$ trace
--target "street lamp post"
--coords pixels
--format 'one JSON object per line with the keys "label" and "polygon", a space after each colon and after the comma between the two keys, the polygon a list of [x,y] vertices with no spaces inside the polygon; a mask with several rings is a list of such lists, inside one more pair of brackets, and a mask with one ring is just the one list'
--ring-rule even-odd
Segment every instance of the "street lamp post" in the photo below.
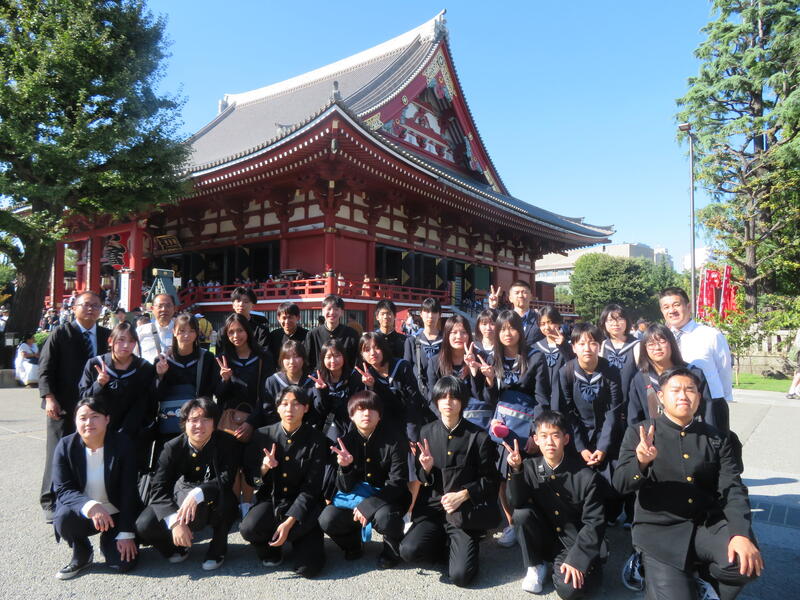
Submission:
{"label": "street lamp post", "polygon": [[690,261],[691,283],[691,309],[693,319],[696,315],[697,308],[696,301],[696,283],[695,274],[696,270],[695,261],[695,213],[694,192],[695,188],[694,179],[694,153],[693,144],[694,138],[691,131],[691,123],[683,123],[678,126],[679,131],[683,132],[688,134],[689,143],[690,173]]}

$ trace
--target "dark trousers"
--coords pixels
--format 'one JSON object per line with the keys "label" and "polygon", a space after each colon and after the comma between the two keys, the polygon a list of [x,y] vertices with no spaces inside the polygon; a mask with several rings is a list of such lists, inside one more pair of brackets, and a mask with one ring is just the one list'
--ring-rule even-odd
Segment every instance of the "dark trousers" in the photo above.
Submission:
{"label": "dark trousers", "polygon": [[571,583],[566,583],[560,569],[566,558],[570,549],[563,546],[557,534],[547,522],[539,517],[538,513],[532,508],[514,509],[513,520],[522,554],[523,562],[526,568],[546,562],[553,562],[553,571],[552,580],[556,591],[560,598],[567,600],[573,600],[587,596],[598,589],[601,581],[602,572],[599,560],[593,562],[584,575],[584,584],[582,588],[576,590]]}
{"label": "dark trousers", "polygon": [[61,420],[54,420],[46,416],[46,449],[45,466],[41,485],[40,504],[44,510],[54,511],[55,507],[55,495],[52,490],[52,465],[55,449],[59,441],[65,436],[75,432],[75,424],[73,419],[68,415],[62,416]]}
{"label": "dark trousers", "polygon": [[58,535],[67,542],[73,551],[73,558],[81,562],[87,561],[93,549],[88,537],[100,533],[100,548],[106,560],[107,565],[121,572],[126,572],[132,569],[136,564],[136,557],[131,561],[122,561],[116,545],[116,537],[119,532],[116,526],[105,532],[100,532],[95,528],[92,520],[70,510],[59,510],[54,517],[54,526]]}
{"label": "dark trousers", "polygon": [[727,526],[713,531],[701,526],[696,529],[692,551],[687,559],[687,568],[680,569],[657,560],[643,551],[643,559],[646,581],[646,600],[694,600],[697,596],[693,572],[697,562],[701,567],[706,565],[713,584],[717,583],[720,600],[732,600],[737,597],[744,585],[756,578],[739,574],[739,563],[728,563],[727,552],[730,537]]}
{"label": "dark trousers", "polygon": [[[324,544],[324,535],[319,525],[316,513],[303,520],[295,523],[288,535],[287,542],[291,542],[293,547],[293,570],[304,577],[311,577],[319,573],[325,563]],[[272,501],[260,501],[252,507],[240,525],[240,532],[243,538],[253,545],[259,558],[263,560],[271,555],[274,551],[268,544],[272,538],[278,525],[285,519],[285,515],[277,514]]]}
{"label": "dark trousers", "polygon": [[448,559],[448,572],[451,582],[460,587],[468,586],[477,573],[479,561],[479,540],[481,531],[468,531],[451,525],[442,515],[426,515],[415,517],[411,527],[400,544],[400,556],[405,562],[424,561],[436,561],[442,556],[445,549],[449,546]]}
{"label": "dark trousers", "polygon": [[[322,512],[319,518],[319,523],[323,531],[344,551],[357,549],[361,544],[361,524],[353,519],[353,510],[328,505]],[[403,520],[404,510],[397,506],[386,504],[376,511],[370,521],[374,529],[384,537],[384,553],[389,553],[392,558],[399,559],[399,545],[403,535],[404,524]]]}
{"label": "dark trousers", "polygon": [[[189,525],[191,531],[196,532],[208,526],[212,527],[212,538],[207,551],[207,558],[212,559],[218,559],[225,556],[227,551],[228,535],[230,528],[238,515],[238,506],[232,494],[222,503],[216,503],[212,507],[205,501],[197,505],[195,518]],[[158,518],[152,506],[147,506],[137,520],[136,525],[137,533],[143,541],[150,544],[167,558],[178,552],[178,548],[174,545],[171,530],[167,528],[165,520]]]}

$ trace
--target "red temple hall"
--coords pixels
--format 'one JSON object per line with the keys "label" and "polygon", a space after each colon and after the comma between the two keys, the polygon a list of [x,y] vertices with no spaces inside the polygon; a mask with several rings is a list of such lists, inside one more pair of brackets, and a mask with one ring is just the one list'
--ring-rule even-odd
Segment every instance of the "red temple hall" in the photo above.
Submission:
{"label": "red temple hall", "polygon": [[510,195],[485,148],[459,83],[448,42],[443,12],[420,27],[355,55],[290,79],[244,93],[224,95],[216,117],[188,140],[193,150],[186,175],[193,185],[193,194],[129,222],[75,223],[69,237],[57,247],[51,298],[64,297],[64,245],[79,251],[75,289],[116,287],[123,306],[130,309],[141,304],[141,290],[154,267],[174,270],[182,282],[178,300],[183,307],[196,306],[210,317],[230,312],[229,294],[238,281],[252,282],[260,310],[271,318],[279,303],[290,300],[299,304],[308,323],[326,293],[340,293],[352,318],[371,326],[374,305],[380,298],[392,298],[403,313],[431,295],[455,309],[482,297],[492,284],[507,287],[515,278],[530,281],[539,305],[554,301],[553,286],[534,281],[534,261],[544,254],[608,241],[613,228],[593,226],[528,204]]}

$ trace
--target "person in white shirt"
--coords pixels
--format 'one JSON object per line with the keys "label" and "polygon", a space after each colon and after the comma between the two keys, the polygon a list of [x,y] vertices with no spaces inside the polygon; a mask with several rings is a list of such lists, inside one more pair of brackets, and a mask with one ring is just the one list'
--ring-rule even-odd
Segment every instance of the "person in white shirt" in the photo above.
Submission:
{"label": "person in white shirt", "polygon": [[675,336],[683,359],[693,366],[699,367],[705,376],[712,400],[712,418],[716,421],[709,424],[726,433],[730,431],[728,402],[733,402],[732,371],[732,355],[726,339],[720,331],[712,327],[694,321],[687,294],[683,289],[676,287],[669,287],[662,290],[659,295],[659,305],[666,324],[672,331]]}
{"label": "person in white shirt", "polygon": [[38,373],[39,351],[33,333],[26,333],[23,338],[23,341],[18,348],[15,363],[15,371],[16,377],[23,385],[27,386],[37,384],[38,380]]}
{"label": "person in white shirt", "polygon": [[53,461],[53,488],[56,498],[54,525],[57,539],[63,538],[72,549],[72,560],[55,575],[59,579],[72,579],[92,565],[93,553],[89,536],[100,533],[100,546],[109,567],[118,572],[127,572],[135,566],[138,553],[135,537],[135,523],[138,503],[136,458],[134,449],[127,436],[107,429],[110,419],[107,406],[99,399],[89,397],[78,402],[75,416],[76,432],[62,438],[56,448]]}
{"label": "person in white shirt", "polygon": [[154,297],[152,308],[155,318],[154,322],[138,326],[136,331],[139,339],[139,355],[146,360],[154,364],[159,356],[167,352],[172,344],[174,319],[176,308],[174,300],[170,294],[160,294]]}

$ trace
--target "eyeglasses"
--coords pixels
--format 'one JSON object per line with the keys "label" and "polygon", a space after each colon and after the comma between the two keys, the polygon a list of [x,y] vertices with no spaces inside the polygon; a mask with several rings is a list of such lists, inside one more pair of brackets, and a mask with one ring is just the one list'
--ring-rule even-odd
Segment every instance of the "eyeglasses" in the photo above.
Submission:
{"label": "eyeglasses", "polygon": [[101,308],[101,304],[97,303],[80,303],[75,305],[75,306],[79,307],[83,307],[88,310],[98,310]]}
{"label": "eyeglasses", "polygon": [[670,344],[669,343],[668,341],[664,339],[651,339],[646,342],[645,346],[649,348],[654,347],[666,346]]}

